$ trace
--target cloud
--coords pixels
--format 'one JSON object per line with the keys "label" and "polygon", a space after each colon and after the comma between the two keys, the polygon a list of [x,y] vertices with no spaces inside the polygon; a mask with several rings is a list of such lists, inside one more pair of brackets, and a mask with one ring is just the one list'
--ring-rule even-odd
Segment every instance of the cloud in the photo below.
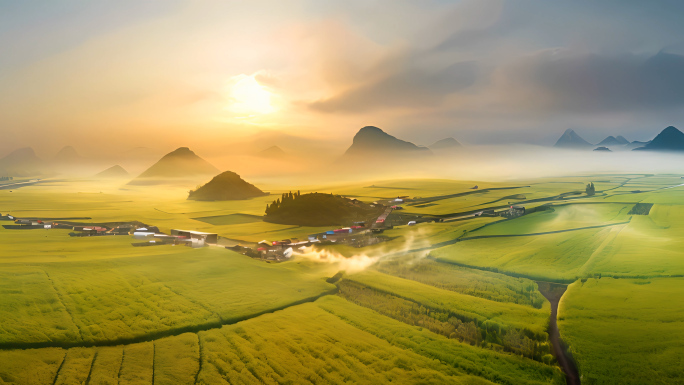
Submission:
{"label": "cloud", "polygon": [[524,57],[510,64],[501,67],[494,76],[494,86],[501,97],[518,107],[534,110],[551,110],[575,113],[598,113],[637,110],[651,110],[668,109],[681,106],[684,101],[684,56],[663,52],[651,56],[628,53],[618,54],[580,53],[569,50],[549,49]]}
{"label": "cloud", "polygon": [[408,108],[433,107],[438,104],[449,94],[466,89],[475,83],[478,71],[476,63],[471,61],[454,63],[445,68],[437,69],[422,68],[408,63],[398,63],[390,62],[385,66],[381,66],[368,76],[369,80],[362,84],[340,92],[329,98],[310,103],[312,109],[322,112],[365,112],[388,108]]}

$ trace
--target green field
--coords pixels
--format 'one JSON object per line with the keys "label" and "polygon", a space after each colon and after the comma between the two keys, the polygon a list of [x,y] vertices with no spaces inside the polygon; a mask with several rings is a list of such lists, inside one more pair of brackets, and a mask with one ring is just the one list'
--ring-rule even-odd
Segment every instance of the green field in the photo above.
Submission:
{"label": "green field", "polygon": [[684,367],[682,363],[682,341],[684,337],[684,311],[681,306],[684,295],[684,279],[680,278],[639,280],[602,278],[573,283],[562,301],[559,312],[561,334],[570,346],[570,350],[577,361],[584,384],[684,384]]}
{"label": "green field", "polygon": [[475,347],[445,338],[417,327],[409,326],[335,297],[325,297],[313,303],[300,305],[240,323],[197,333],[187,333],[143,343],[122,346],[66,349],[54,348],[0,351],[0,378],[6,383],[81,383],[90,377],[90,382],[109,384],[151,383],[153,377],[156,384],[279,383],[298,383],[305,381],[316,383],[380,383],[384,382],[442,384],[561,384],[563,380],[559,369],[527,359]]}
{"label": "green field", "polygon": [[[396,226],[379,235],[385,242],[362,248],[336,244],[318,246],[337,258],[366,258],[373,263],[358,273],[338,274],[341,264],[296,256],[286,263],[265,263],[216,246],[195,249],[179,246],[134,247],[130,236],[70,237],[67,230],[0,230],[0,384],[129,384],[300,383],[348,383],[563,384],[566,380],[550,349],[548,331],[550,304],[539,292],[536,280],[572,283],[561,301],[558,326],[587,383],[681,383],[681,319],[678,307],[683,275],[684,188],[678,175],[598,175],[504,182],[425,180],[369,181],[343,185],[310,186],[300,191],[333,193],[370,202],[408,196],[417,200],[403,205],[409,215],[439,215],[449,221]],[[331,228],[278,225],[261,220],[272,195],[243,201],[207,202],[187,201],[187,189],[173,186],[160,190],[65,179],[0,193],[0,213],[28,217],[90,217],[86,222],[140,221],[166,231],[177,228],[218,233],[226,244],[296,239]],[[536,212],[518,218],[449,216],[516,203]],[[654,203],[648,215],[629,214],[636,203]],[[275,185],[265,188],[275,194],[292,190],[293,186]],[[583,195],[585,183],[595,182],[596,196]]]}

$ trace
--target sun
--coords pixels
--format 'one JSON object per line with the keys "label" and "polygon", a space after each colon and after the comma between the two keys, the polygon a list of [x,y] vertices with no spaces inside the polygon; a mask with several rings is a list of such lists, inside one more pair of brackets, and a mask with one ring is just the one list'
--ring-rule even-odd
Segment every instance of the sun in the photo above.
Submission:
{"label": "sun", "polygon": [[230,104],[225,108],[231,111],[241,114],[246,114],[251,116],[259,114],[268,114],[277,110],[272,104],[273,94],[255,80],[254,75],[239,75],[231,78],[231,85],[229,89],[229,95]]}

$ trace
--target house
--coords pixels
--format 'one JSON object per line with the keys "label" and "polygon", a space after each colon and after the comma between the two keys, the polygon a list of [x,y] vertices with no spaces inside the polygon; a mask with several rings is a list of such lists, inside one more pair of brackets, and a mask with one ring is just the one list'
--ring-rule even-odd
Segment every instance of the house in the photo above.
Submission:
{"label": "house", "polygon": [[201,243],[214,244],[218,244],[218,234],[214,233],[210,233],[197,231],[188,230],[172,229],[170,234],[180,237],[184,237],[191,240],[193,245]]}

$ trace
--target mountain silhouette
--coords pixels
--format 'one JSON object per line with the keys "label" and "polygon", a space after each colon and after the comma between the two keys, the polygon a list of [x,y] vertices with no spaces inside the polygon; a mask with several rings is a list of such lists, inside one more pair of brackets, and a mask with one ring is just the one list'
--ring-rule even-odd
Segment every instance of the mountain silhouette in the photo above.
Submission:
{"label": "mountain silhouette", "polygon": [[586,148],[594,146],[579,136],[575,131],[571,129],[567,129],[563,134],[558,140],[554,146],[560,148]]}
{"label": "mountain silhouette", "polygon": [[188,200],[209,201],[236,200],[241,200],[259,196],[267,195],[257,187],[245,181],[237,174],[230,171],[226,171],[214,177],[212,180],[195,190],[189,192]]}
{"label": "mountain silhouette", "polygon": [[44,174],[46,165],[41,159],[37,157],[33,149],[29,147],[15,150],[0,160],[0,176],[32,176]]}
{"label": "mountain silhouette", "polygon": [[187,147],[181,147],[165,155],[157,162],[128,184],[148,184],[156,180],[181,179],[194,179],[209,175],[215,175],[221,171],[197,155]]}
{"label": "mountain silhouette", "polygon": [[684,134],[678,129],[673,126],[669,126],[662,131],[651,141],[642,147],[635,148],[634,150],[657,151],[684,151]]}
{"label": "mountain silhouette", "polygon": [[614,146],[620,146],[629,144],[630,142],[623,137],[621,136],[616,137],[612,136],[608,136],[603,140],[599,143],[598,142],[597,146],[603,146],[607,147]]}
{"label": "mountain silhouette", "polygon": [[278,146],[274,145],[263,150],[258,153],[257,156],[265,158],[274,159],[281,159],[285,158],[289,155],[288,154]]}
{"label": "mountain silhouette", "polygon": [[71,146],[65,146],[53,157],[53,162],[60,164],[80,164],[87,159],[79,155],[75,149]]}
{"label": "mountain silhouette", "polygon": [[634,141],[625,146],[626,149],[633,149],[631,150],[638,148],[643,147],[650,143],[650,141],[646,142],[640,141]]}
{"label": "mountain silhouette", "polygon": [[130,177],[130,175],[124,168],[119,165],[115,165],[95,175],[94,178],[103,179],[126,179]]}
{"label": "mountain silhouette", "polygon": [[630,143],[631,142],[624,137],[620,135],[616,137],[616,140],[621,144],[625,144],[625,145]]}
{"label": "mountain silhouette", "polygon": [[447,138],[445,138],[438,141],[429,146],[428,147],[433,150],[438,150],[442,149],[453,148],[462,147],[461,143],[460,143],[455,139],[451,137]]}
{"label": "mountain silhouette", "polygon": [[384,154],[382,155],[427,155],[432,153],[427,147],[420,147],[410,142],[404,141],[386,133],[378,127],[372,126],[365,126],[359,130],[353,139],[353,144],[345,151],[345,156],[349,157]]}

